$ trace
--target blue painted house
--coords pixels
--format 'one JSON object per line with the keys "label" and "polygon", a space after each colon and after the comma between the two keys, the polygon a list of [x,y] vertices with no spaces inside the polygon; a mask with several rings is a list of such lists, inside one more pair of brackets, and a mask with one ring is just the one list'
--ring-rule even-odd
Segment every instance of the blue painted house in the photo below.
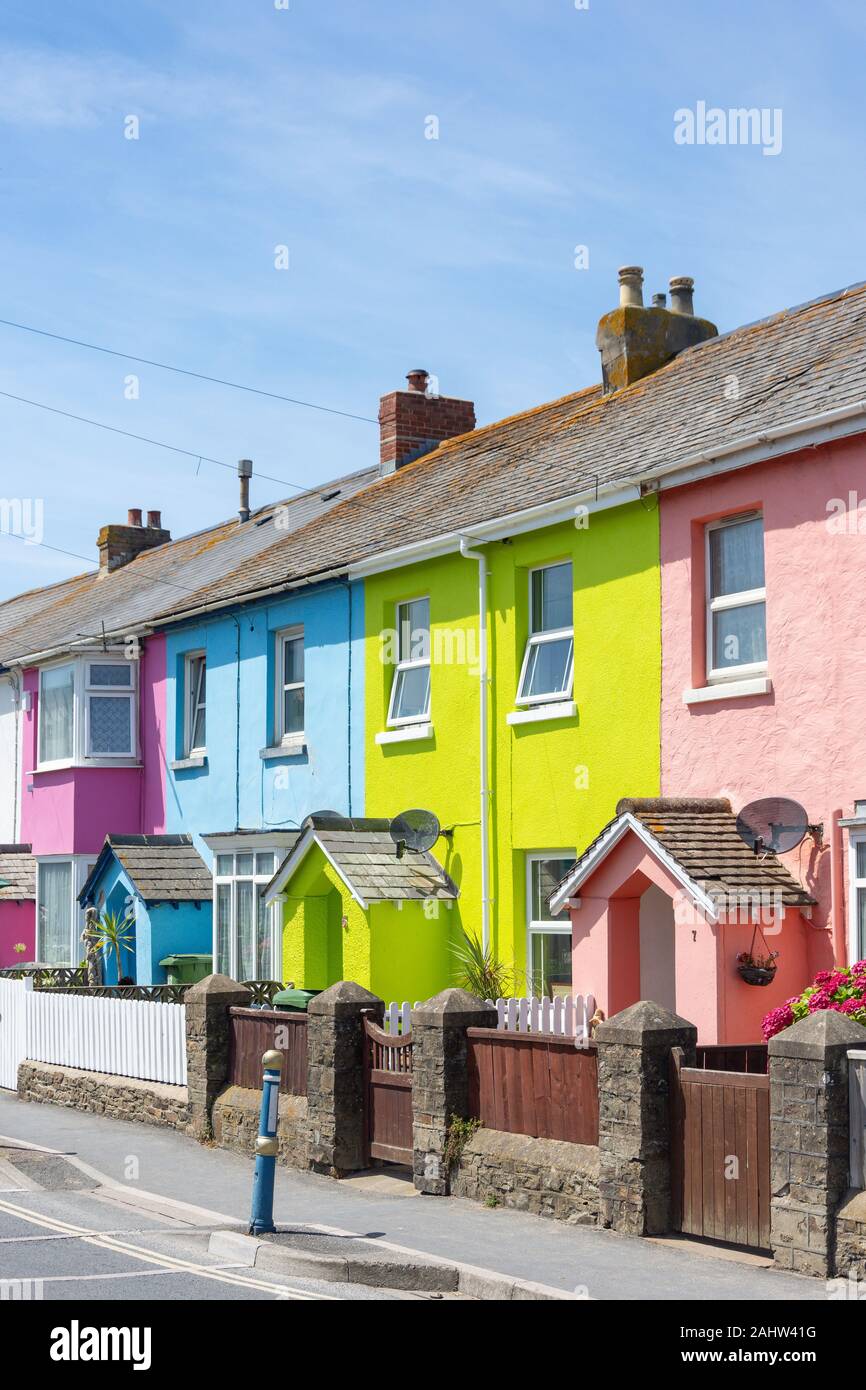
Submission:
{"label": "blue painted house", "polygon": [[281,977],[281,950],[276,912],[264,906],[260,893],[295,842],[302,823],[311,812],[327,809],[346,816],[363,809],[363,586],[340,578],[287,591],[272,600],[224,608],[201,621],[167,628],[166,829],[170,832],[192,832],[194,843],[213,871],[215,969],[237,979],[272,979]]}
{"label": "blue painted house", "polygon": [[[82,908],[95,907],[99,913],[110,912],[130,923],[123,934],[129,939],[129,949],[121,949],[121,975],[141,985],[166,983],[167,972],[159,963],[171,954],[210,953],[212,934],[212,892],[210,872],[188,835],[168,835],[108,835],[78,898]],[[103,957],[103,980],[106,985],[119,983],[115,952],[108,950]]]}

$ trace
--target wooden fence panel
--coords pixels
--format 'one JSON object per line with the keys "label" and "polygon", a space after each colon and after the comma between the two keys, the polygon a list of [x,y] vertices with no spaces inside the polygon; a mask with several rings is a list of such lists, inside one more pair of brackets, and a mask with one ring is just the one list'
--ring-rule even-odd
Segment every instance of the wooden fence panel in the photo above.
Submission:
{"label": "wooden fence panel", "polygon": [[292,1014],[287,1011],[233,1007],[230,1011],[229,1081],[233,1084],[259,1090],[262,1085],[262,1055],[273,1048],[284,1055],[279,1089],[282,1093],[302,1096],[307,1094],[307,1014]]}
{"label": "wooden fence panel", "polygon": [[489,1029],[468,1029],[468,1062],[470,1110],[487,1128],[588,1145],[598,1144],[598,1100],[597,1053],[594,1045],[576,1047],[573,1040],[560,1036]]}

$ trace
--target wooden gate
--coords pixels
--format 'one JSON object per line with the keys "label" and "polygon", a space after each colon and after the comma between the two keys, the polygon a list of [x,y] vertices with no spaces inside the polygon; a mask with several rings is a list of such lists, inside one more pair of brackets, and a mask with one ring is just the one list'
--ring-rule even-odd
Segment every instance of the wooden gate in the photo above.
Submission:
{"label": "wooden gate", "polygon": [[683,1049],[674,1048],[671,1060],[671,1143],[673,1228],[684,1233],[756,1248],[770,1248],[770,1179],[769,1078],[765,1074],[725,1071],[683,1067]]}
{"label": "wooden gate", "polygon": [[368,1158],[411,1165],[413,1152],[412,1089],[412,1032],[394,1036],[380,1028],[369,1015],[364,1017],[364,1080],[365,1130]]}

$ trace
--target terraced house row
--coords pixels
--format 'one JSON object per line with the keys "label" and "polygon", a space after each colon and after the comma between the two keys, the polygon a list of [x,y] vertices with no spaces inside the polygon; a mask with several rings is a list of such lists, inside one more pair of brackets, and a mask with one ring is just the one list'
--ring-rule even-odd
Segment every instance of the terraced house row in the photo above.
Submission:
{"label": "terraced house row", "polygon": [[[762,1013],[807,985],[818,968],[866,955],[866,652],[861,638],[866,534],[866,287],[860,284],[723,335],[693,311],[691,281],[681,277],[645,308],[640,270],[620,271],[620,302],[598,325],[602,383],[479,429],[471,402],[433,395],[422,371],[380,401],[380,457],[367,468],[177,541],[153,511],[101,529],[98,569],[0,605],[0,965],[79,962],[85,905],[131,912],[136,926],[124,969],[141,984],[160,981],[169,952],[213,951],[215,969],[239,979],[282,978],[313,989],[350,977],[387,998],[424,998],[451,983],[461,931],[480,939],[535,993],[592,992],[607,1013],[647,996],[698,1022],[702,1041],[755,1041]],[[808,831],[788,854],[746,845],[734,819],[747,802],[789,796],[808,812]],[[433,812],[442,832],[427,850],[394,839],[392,820],[410,807]],[[765,939],[777,954],[772,982],[756,990],[737,971],[737,957]]]}

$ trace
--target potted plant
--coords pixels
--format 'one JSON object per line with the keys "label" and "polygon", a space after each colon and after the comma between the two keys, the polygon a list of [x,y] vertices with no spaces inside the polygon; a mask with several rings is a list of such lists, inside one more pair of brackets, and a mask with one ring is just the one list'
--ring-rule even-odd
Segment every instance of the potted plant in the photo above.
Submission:
{"label": "potted plant", "polygon": [[775,976],[777,968],[776,961],[780,953],[774,950],[765,955],[755,954],[749,951],[737,953],[736,961],[738,974],[748,985],[763,986],[769,985]]}

